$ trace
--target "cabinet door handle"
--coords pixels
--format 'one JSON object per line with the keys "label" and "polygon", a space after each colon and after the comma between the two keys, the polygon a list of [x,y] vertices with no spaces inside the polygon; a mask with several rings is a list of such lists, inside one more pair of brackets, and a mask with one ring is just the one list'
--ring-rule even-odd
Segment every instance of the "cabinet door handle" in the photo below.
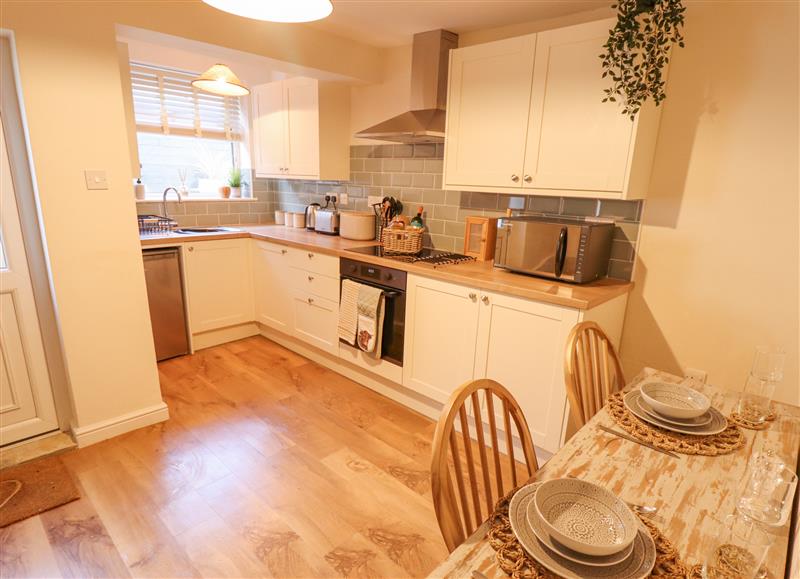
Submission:
{"label": "cabinet door handle", "polygon": [[309,259],[313,258],[314,256],[314,254],[313,253],[309,253],[307,254]]}
{"label": "cabinet door handle", "polygon": [[519,181],[519,176],[515,174],[512,174],[511,176],[511,180],[516,183],[517,182]]}
{"label": "cabinet door handle", "polygon": [[280,253],[284,255],[288,253],[288,250],[284,249],[282,249]]}
{"label": "cabinet door handle", "polygon": [[529,175],[525,175],[523,179],[526,183],[531,183],[532,181],[532,177]]}
{"label": "cabinet door handle", "polygon": [[307,300],[309,304],[313,304],[314,302],[313,298],[309,298],[311,297],[307,298]]}
{"label": "cabinet door handle", "polygon": [[310,282],[314,280],[314,277],[309,275],[308,277],[308,281]]}
{"label": "cabinet door handle", "polygon": [[489,304],[489,300],[488,296],[484,295],[481,297],[481,301],[485,304]]}
{"label": "cabinet door handle", "polygon": [[191,252],[195,251],[194,250],[194,248],[195,247],[192,246],[188,247],[188,251]]}
{"label": "cabinet door handle", "polygon": [[477,294],[473,292],[472,292],[468,294],[468,297],[471,299],[469,300],[476,301],[477,299]]}

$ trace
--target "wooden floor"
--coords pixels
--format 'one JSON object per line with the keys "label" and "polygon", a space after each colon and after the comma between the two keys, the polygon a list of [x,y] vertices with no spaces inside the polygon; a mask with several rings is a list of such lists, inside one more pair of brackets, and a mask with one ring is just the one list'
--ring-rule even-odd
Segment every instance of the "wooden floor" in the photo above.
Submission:
{"label": "wooden floor", "polygon": [[262,337],[253,337],[160,364],[162,390],[172,416],[169,421],[62,455],[82,491],[82,499],[0,530],[0,577],[30,577],[415,577],[424,576],[448,555],[438,529],[430,497],[429,455],[435,423]]}

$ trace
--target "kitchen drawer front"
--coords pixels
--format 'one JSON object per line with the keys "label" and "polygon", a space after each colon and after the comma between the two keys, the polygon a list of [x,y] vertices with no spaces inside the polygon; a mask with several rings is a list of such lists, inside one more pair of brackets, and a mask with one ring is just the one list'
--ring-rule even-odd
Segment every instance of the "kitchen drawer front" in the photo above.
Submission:
{"label": "kitchen drawer front", "polygon": [[295,325],[295,336],[300,339],[318,348],[338,356],[339,347],[338,342],[338,302],[314,296],[306,292],[295,291],[293,298],[293,305]]}
{"label": "kitchen drawer front", "polygon": [[311,272],[332,277],[338,278],[339,274],[339,261],[338,257],[328,255],[313,251],[290,248],[290,266]]}
{"label": "kitchen drawer front", "polygon": [[339,278],[320,274],[313,271],[291,267],[290,270],[290,278],[293,289],[302,293],[307,293],[313,296],[324,298],[331,301],[338,302],[339,296]]}

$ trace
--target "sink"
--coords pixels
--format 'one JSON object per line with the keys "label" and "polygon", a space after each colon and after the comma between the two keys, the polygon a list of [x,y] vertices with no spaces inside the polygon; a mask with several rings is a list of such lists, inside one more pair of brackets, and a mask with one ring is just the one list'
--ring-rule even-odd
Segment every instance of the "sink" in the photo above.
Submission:
{"label": "sink", "polygon": [[183,234],[200,234],[222,232],[238,232],[243,231],[239,228],[227,227],[186,227],[182,228],[174,229],[174,233]]}

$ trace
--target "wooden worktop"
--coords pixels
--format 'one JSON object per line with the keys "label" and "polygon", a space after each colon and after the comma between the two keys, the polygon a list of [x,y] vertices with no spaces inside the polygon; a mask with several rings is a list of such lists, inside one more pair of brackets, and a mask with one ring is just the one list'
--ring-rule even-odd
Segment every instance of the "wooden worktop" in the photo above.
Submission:
{"label": "wooden worktop", "polygon": [[589,309],[629,292],[634,285],[630,282],[608,279],[581,285],[563,283],[510,272],[493,267],[490,262],[474,262],[440,266],[421,263],[405,263],[384,258],[351,252],[347,249],[378,244],[374,241],[356,241],[320,234],[302,229],[287,228],[281,225],[262,225],[258,226],[238,226],[239,231],[202,234],[185,234],[169,233],[141,236],[142,246],[157,245],[162,246],[177,243],[236,238],[254,238],[327,254],[385,266],[440,280],[529,299],[580,309]]}

